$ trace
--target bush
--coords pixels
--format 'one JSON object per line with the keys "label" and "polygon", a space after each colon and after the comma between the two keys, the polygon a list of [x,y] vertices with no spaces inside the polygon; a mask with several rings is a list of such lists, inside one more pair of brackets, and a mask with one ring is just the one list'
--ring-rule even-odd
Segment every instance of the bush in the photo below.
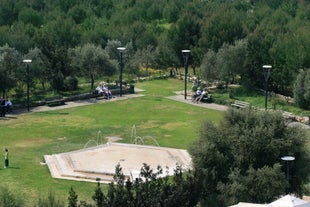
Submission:
{"label": "bush", "polygon": [[7,187],[0,187],[0,207],[23,207],[24,205],[23,201],[20,198],[21,196],[16,195],[11,192]]}
{"label": "bush", "polygon": [[306,109],[310,109],[310,69],[306,69],[308,70],[302,70],[297,77],[295,85],[294,94],[295,103],[301,108]]}
{"label": "bush", "polygon": [[57,200],[56,199],[53,193],[49,192],[48,197],[46,198],[40,198],[38,202],[38,206],[43,207],[65,207],[64,202]]}
{"label": "bush", "polygon": [[76,77],[68,76],[67,76],[64,81],[64,90],[68,91],[72,91],[77,89],[78,85],[78,79]]}

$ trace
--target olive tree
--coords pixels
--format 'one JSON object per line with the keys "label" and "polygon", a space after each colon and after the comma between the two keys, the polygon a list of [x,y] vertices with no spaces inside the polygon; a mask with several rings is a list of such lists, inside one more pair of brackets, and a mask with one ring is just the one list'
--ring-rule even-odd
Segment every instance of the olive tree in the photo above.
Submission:
{"label": "olive tree", "polygon": [[[309,154],[306,148],[307,135],[305,130],[296,126],[289,126],[280,113],[265,112],[250,110],[240,110],[232,109],[226,112],[224,119],[219,125],[209,122],[204,122],[202,125],[199,138],[190,148],[190,153],[192,157],[194,169],[198,174],[203,186],[202,203],[208,204],[212,206],[227,206],[241,201],[248,202],[263,203],[270,202],[277,196],[285,193],[289,187],[291,193],[301,195],[305,192],[304,185],[308,183],[309,171],[309,166],[305,163],[309,163]],[[280,159],[287,155],[294,156],[295,160],[290,167],[290,172],[289,183],[285,176],[287,164]]]}

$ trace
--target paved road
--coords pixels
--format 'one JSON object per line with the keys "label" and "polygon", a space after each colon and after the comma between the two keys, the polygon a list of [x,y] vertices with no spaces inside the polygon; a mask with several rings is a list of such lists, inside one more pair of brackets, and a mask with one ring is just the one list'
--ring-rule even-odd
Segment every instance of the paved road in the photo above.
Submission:
{"label": "paved road", "polygon": [[228,107],[224,105],[222,105],[211,103],[196,103],[192,102],[191,97],[188,96],[186,100],[184,97],[184,95],[177,95],[168,97],[166,97],[172,100],[178,101],[189,104],[194,105],[200,107],[212,109],[214,110],[225,111],[229,108]]}

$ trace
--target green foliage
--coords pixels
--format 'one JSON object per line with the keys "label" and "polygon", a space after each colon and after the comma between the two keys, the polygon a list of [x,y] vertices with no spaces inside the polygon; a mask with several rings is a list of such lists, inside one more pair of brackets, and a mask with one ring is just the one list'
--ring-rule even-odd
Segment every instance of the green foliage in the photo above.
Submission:
{"label": "green foliage", "polygon": [[68,207],[77,207],[78,195],[76,195],[76,194],[72,187],[71,187],[69,192],[68,203]]}
{"label": "green foliage", "polygon": [[102,191],[100,186],[98,185],[95,191],[95,193],[92,197],[95,202],[95,206],[98,207],[104,207],[106,197],[105,199],[105,197]]}
{"label": "green foliage", "polygon": [[300,72],[297,78],[295,85],[294,94],[294,98],[297,105],[302,108],[306,109],[310,109],[310,69],[306,69],[306,70]]}
{"label": "green foliage", "polygon": [[305,163],[309,162],[310,156],[305,146],[306,142],[306,132],[300,128],[288,126],[280,113],[263,112],[251,110],[235,110],[231,109],[225,115],[223,122],[218,126],[210,122],[206,122],[202,125],[199,139],[191,146],[190,150],[193,160],[194,168],[200,175],[201,182],[203,186],[203,202],[208,203],[212,200],[214,201],[213,206],[225,206],[242,201],[258,203],[264,203],[269,202],[280,194],[285,193],[288,184],[285,178],[286,166],[284,162],[281,162],[281,157],[287,155],[295,156],[296,160],[291,167],[290,188],[291,192],[301,195],[305,193],[304,186],[308,181],[308,175],[309,168]]}
{"label": "green foliage", "polygon": [[57,200],[54,194],[54,193],[49,192],[48,196],[45,198],[39,198],[38,204],[37,205],[41,207],[65,207],[64,203],[61,201]]}
{"label": "green foliage", "polygon": [[64,90],[71,91],[76,90],[78,86],[78,79],[75,77],[74,77],[69,76],[65,78],[64,83]]}
{"label": "green foliage", "polygon": [[[262,88],[264,83],[262,76],[261,66],[265,64],[272,64],[274,69],[270,81],[271,90],[286,95],[292,95],[293,88],[299,68],[309,68],[310,51],[309,32],[309,1],[219,1],[202,1],[178,0],[150,2],[146,0],[125,2],[119,1],[55,1],[49,0],[42,2],[36,0],[29,2],[22,0],[11,1],[0,0],[0,46],[7,44],[21,54],[26,54],[36,47],[41,51],[33,56],[33,66],[37,73],[32,76],[34,85],[38,82],[43,85],[48,82],[54,91],[64,90],[64,82],[60,79],[70,76],[80,76],[95,79],[84,71],[89,71],[68,56],[68,50],[90,44],[106,49],[109,55],[101,65],[100,73],[104,72],[108,76],[115,74],[116,61],[120,58],[115,48],[126,45],[126,55],[124,63],[124,71],[129,74],[139,75],[139,67],[165,69],[176,69],[183,65],[181,49],[191,49],[189,64],[193,69],[194,74],[209,80],[218,79],[225,82],[238,82],[247,83]],[[92,62],[88,63],[97,69],[98,62]],[[210,50],[217,54],[216,63]],[[17,82],[13,81],[11,87],[15,87]],[[24,80],[19,75],[17,80]],[[15,63],[21,63],[21,59]]]}
{"label": "green foliage", "polygon": [[14,193],[6,187],[0,186],[0,207],[23,207],[24,205],[23,199],[19,196],[17,195],[19,194]]}

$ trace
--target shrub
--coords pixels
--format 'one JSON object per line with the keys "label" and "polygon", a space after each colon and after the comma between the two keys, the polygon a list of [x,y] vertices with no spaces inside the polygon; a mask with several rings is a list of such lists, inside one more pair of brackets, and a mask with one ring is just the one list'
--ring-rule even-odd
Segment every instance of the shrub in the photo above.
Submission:
{"label": "shrub", "polygon": [[68,76],[67,76],[64,81],[64,89],[67,91],[72,91],[77,89],[78,85],[78,79],[76,77]]}
{"label": "shrub", "polygon": [[0,207],[23,207],[24,205],[23,201],[20,198],[21,196],[16,195],[11,192],[7,187],[0,187]]}
{"label": "shrub", "polygon": [[302,70],[297,77],[294,90],[294,95],[295,103],[301,108],[306,109],[310,109],[310,69],[305,69],[307,70]]}

